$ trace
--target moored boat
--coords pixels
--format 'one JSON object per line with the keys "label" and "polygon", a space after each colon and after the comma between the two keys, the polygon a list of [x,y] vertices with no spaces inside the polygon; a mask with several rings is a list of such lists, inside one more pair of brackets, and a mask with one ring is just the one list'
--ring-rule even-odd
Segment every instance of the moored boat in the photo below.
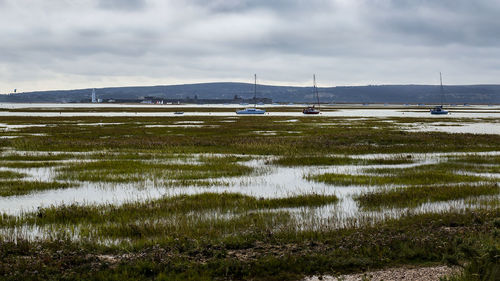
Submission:
{"label": "moored boat", "polygon": [[259,114],[264,114],[266,111],[262,109],[257,109],[256,107],[257,103],[256,94],[257,93],[256,88],[257,87],[256,80],[256,74],[254,74],[254,103],[255,103],[253,108],[246,108],[241,110],[237,110],[236,113],[237,114],[244,114],[248,115]]}
{"label": "moored boat", "polygon": [[442,75],[440,71],[440,85],[441,101],[441,105],[439,106],[437,106],[430,110],[430,113],[434,115],[444,115],[448,114],[448,110],[447,112],[443,107],[444,99],[444,88],[442,82]]}
{"label": "moored boat", "polygon": [[263,114],[267,111],[255,108],[247,108],[245,109],[244,109],[236,111],[237,114]]}
{"label": "moored boat", "polygon": [[316,109],[315,105],[309,106],[308,107],[303,109],[303,114],[319,114],[320,112],[319,106],[320,108],[319,96],[316,84],[315,76],[313,73],[313,90],[316,95],[317,101],[317,105],[318,107]]}
{"label": "moored boat", "polygon": [[443,114],[448,114],[448,111],[444,110],[442,106],[438,106],[434,107],[434,108],[430,110],[431,114],[435,114],[437,115],[441,114],[445,115]]}
{"label": "moored boat", "polygon": [[314,105],[303,109],[303,114],[319,114],[320,112],[320,110],[316,108],[315,107]]}

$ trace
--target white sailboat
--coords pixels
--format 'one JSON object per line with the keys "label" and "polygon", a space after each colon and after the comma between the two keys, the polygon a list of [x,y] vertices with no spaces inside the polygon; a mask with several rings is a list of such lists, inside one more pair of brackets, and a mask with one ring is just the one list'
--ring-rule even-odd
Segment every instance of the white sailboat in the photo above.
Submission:
{"label": "white sailboat", "polygon": [[442,82],[442,75],[440,71],[440,87],[441,101],[441,105],[439,106],[437,106],[430,110],[430,113],[436,115],[444,115],[448,114],[448,111],[444,110],[443,106],[444,100],[444,88]]}
{"label": "white sailboat", "polygon": [[254,74],[254,107],[252,108],[246,108],[241,110],[237,110],[236,113],[237,114],[264,114],[266,111],[262,109],[257,109],[256,107],[257,103],[256,94],[256,86],[257,88],[256,79],[256,74]]}

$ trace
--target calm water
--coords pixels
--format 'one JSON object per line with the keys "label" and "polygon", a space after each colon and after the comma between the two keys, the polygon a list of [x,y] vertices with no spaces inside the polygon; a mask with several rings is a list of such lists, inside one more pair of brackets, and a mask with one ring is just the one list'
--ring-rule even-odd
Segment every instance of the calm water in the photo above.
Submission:
{"label": "calm water", "polygon": [[[120,108],[153,108],[174,109],[178,106],[172,105],[140,105],[106,104],[39,104],[5,103],[0,105],[0,109],[21,109],[25,108],[56,109],[67,109],[110,108],[110,112],[16,112],[0,111],[0,116],[22,116],[45,117],[101,116],[116,117],[171,117],[194,116],[237,116],[234,110],[246,107],[239,105],[182,105],[183,108],[227,108],[227,112],[186,112],[182,115],[176,115],[172,112],[120,112]],[[443,119],[462,118],[500,118],[500,106],[479,106],[457,107],[450,109],[450,114],[442,116],[431,115],[428,109],[433,106],[411,107],[384,108],[380,105],[366,106],[361,109],[348,107],[361,107],[358,105],[349,105],[331,106],[321,106],[325,110],[321,112],[320,116],[331,117],[423,117]],[[292,117],[305,116],[301,111],[301,107],[306,105],[266,105],[265,108],[294,108],[298,107],[296,112],[268,112],[263,115],[257,115],[254,117],[275,116],[288,116]]]}
{"label": "calm water", "polygon": [[[308,181],[304,177],[310,174],[334,173],[347,174],[360,174],[363,169],[376,167],[381,168],[388,167],[403,168],[439,162],[441,157],[450,156],[467,155],[467,153],[447,153],[423,154],[413,153],[412,158],[417,163],[396,165],[352,165],[330,166],[286,167],[265,164],[266,157],[242,163],[257,169],[256,175],[229,178],[215,179],[215,185],[210,187],[198,187],[194,186],[178,187],[172,187],[166,186],[161,182],[146,181],[141,183],[98,183],[84,182],[79,187],[57,190],[51,190],[20,196],[0,197],[0,212],[15,215],[25,211],[32,211],[39,207],[74,203],[81,204],[100,204],[109,203],[118,205],[127,202],[143,201],[162,197],[183,194],[194,194],[208,192],[231,192],[266,198],[278,198],[304,194],[334,194],[341,198],[340,206],[335,207],[335,211],[341,213],[345,216],[355,216],[360,212],[352,196],[364,191],[372,191],[382,187],[347,186],[337,186]],[[29,169],[8,169],[29,174],[28,180],[51,181],[56,175],[55,168],[31,168]],[[386,158],[401,157],[401,154],[368,154],[355,156],[361,158]],[[486,153],[474,153],[480,155],[500,155],[500,152],[488,152]],[[447,203],[430,204],[430,206],[446,206]],[[5,168],[0,168],[0,170],[8,170]]]}

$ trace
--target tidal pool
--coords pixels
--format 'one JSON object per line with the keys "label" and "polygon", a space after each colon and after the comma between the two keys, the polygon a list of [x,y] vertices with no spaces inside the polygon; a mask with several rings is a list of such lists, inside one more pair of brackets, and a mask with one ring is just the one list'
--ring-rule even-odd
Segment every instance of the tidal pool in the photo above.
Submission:
{"label": "tidal pool", "polygon": [[[336,195],[341,200],[335,205],[316,208],[319,217],[329,217],[352,218],[373,214],[379,217],[386,217],[379,212],[367,212],[359,209],[357,203],[353,200],[353,196],[365,192],[375,191],[382,187],[374,186],[348,186],[334,185],[306,180],[307,175],[330,173],[355,175],[362,174],[364,169],[373,168],[407,168],[436,163],[449,156],[465,156],[471,153],[413,153],[403,155],[411,157],[415,162],[408,164],[384,165],[347,165],[325,166],[299,166],[289,167],[266,164],[270,157],[253,155],[253,160],[241,162],[243,164],[256,169],[255,173],[247,176],[211,179],[213,185],[207,187],[194,185],[178,186],[171,182],[167,184],[160,180],[129,183],[81,182],[79,187],[38,192],[20,196],[0,197],[0,213],[15,215],[25,212],[35,210],[40,207],[56,206],[64,204],[114,204],[118,205],[128,202],[138,202],[168,196],[173,196],[183,194],[196,194],[208,192],[226,193],[239,193],[260,198],[282,198],[296,195],[313,194]],[[44,168],[14,169],[0,168],[0,170],[10,170],[29,174],[26,180],[50,181],[55,180],[57,167]],[[429,203],[427,208],[419,207],[421,211],[439,210],[442,206],[465,208],[465,205],[447,202]],[[400,158],[402,154],[365,154],[352,157],[364,159],[383,159]],[[477,153],[473,155],[500,155],[499,151],[493,152]],[[497,174],[483,174],[495,178]],[[72,161],[65,160],[60,162],[68,163]]]}

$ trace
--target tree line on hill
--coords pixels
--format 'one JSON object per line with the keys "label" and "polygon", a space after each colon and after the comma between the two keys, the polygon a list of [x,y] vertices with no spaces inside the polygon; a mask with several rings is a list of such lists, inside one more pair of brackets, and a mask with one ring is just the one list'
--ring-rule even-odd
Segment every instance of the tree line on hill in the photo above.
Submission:
{"label": "tree line on hill", "polygon": [[[97,97],[105,101],[128,100],[140,101],[148,97],[171,100],[188,100],[192,99],[213,100],[234,100],[238,98],[249,99],[253,98],[253,84],[241,83],[219,82],[221,83],[208,83],[162,86],[120,87],[101,88],[96,90]],[[407,103],[420,104],[441,103],[440,86],[434,85],[379,85],[375,86],[343,86],[323,88],[318,88],[321,103],[396,103],[403,104]],[[445,103],[460,104],[466,103],[471,104],[500,104],[500,85],[454,85],[445,87]],[[92,89],[76,89],[74,90],[62,90],[16,93],[0,95],[0,102],[60,103],[89,102],[91,97]],[[257,94],[258,98],[265,98],[274,102],[288,103],[315,102],[315,97],[312,87],[281,86],[258,85]]]}

